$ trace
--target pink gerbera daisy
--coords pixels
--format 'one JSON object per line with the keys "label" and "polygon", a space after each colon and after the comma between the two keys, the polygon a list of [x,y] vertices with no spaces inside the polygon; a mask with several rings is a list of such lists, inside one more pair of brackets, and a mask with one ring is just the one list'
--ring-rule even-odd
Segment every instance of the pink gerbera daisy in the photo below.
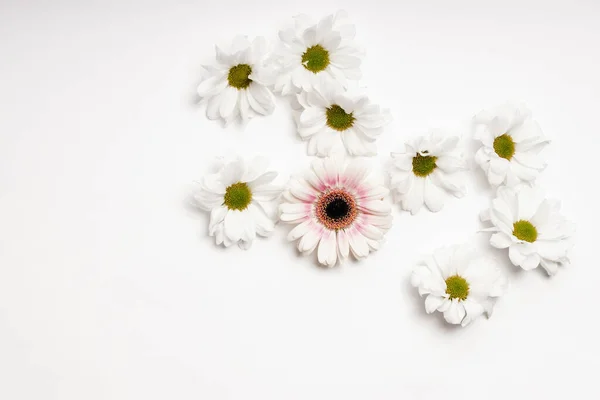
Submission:
{"label": "pink gerbera daisy", "polygon": [[297,225],[289,233],[288,240],[293,241],[299,238],[298,249],[306,255],[310,254],[317,249],[318,262],[329,267],[348,258],[350,252],[358,259],[365,257],[373,250],[377,250],[385,232],[390,228],[392,216],[390,204],[385,199],[389,190],[381,185],[371,184],[367,180],[370,170],[360,159],[346,162],[332,158],[314,160],[312,167],[303,178],[292,179],[289,189],[284,195],[284,202],[280,206],[280,220]]}

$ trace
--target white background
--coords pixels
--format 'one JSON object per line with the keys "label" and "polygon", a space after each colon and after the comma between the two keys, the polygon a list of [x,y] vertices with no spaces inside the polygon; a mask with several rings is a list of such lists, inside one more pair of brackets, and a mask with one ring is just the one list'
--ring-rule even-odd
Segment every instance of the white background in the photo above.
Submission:
{"label": "white background", "polygon": [[[598,383],[600,336],[597,301],[600,273],[597,257],[597,189],[598,111],[600,107],[600,4],[596,1],[344,1],[308,0],[298,1],[53,1],[1,0],[0,5],[0,398],[4,400],[187,399],[494,399],[517,398],[600,398]],[[342,7],[349,11],[366,52],[363,82],[373,101],[391,109],[394,120],[379,141],[380,155],[372,160],[377,171],[406,138],[435,126],[459,131],[475,112],[510,99],[526,101],[553,144],[546,152],[549,164],[540,181],[550,196],[563,200],[563,211],[579,226],[573,264],[549,279],[541,269],[526,273],[509,265],[506,254],[488,249],[486,234],[478,234],[478,212],[487,205],[491,194],[479,170],[469,173],[469,195],[462,200],[450,199],[438,215],[423,211],[414,217],[394,207],[394,224],[382,249],[363,262],[327,270],[300,256],[284,236],[289,228],[281,225],[273,238],[257,241],[251,251],[217,248],[207,234],[207,216],[186,205],[191,183],[209,170],[215,156],[239,152],[269,156],[281,182],[309,166],[305,143],[297,139],[287,103],[281,99],[273,116],[252,120],[245,130],[208,121],[195,96],[201,66],[214,59],[214,44],[227,41],[238,33],[276,38],[276,31],[299,12],[321,17]],[[447,327],[437,315],[429,315],[407,280],[414,262],[440,245],[472,241],[501,259],[512,286],[489,320],[482,319],[466,329]]]}

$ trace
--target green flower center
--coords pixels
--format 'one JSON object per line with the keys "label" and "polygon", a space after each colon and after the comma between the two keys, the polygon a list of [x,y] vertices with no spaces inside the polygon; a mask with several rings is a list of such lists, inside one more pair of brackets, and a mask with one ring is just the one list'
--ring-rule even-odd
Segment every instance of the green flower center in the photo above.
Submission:
{"label": "green flower center", "polygon": [[329,53],[323,46],[318,44],[308,48],[303,54],[302,57],[302,63],[305,68],[315,74],[323,70],[330,64]]}
{"label": "green flower center", "polygon": [[505,133],[503,135],[496,137],[493,143],[493,147],[497,155],[502,158],[509,160],[512,158],[515,152],[515,144],[511,136]]}
{"label": "green flower center", "polygon": [[253,81],[247,77],[252,73],[252,68],[246,64],[238,64],[229,70],[228,78],[228,82],[230,86],[238,89],[246,89],[250,84]]}
{"label": "green flower center", "polygon": [[513,224],[513,235],[519,239],[528,242],[532,243],[536,241],[538,234],[537,229],[529,221],[523,220],[519,220]]}
{"label": "green flower center", "polygon": [[413,168],[413,173],[417,176],[421,177],[425,177],[432,173],[435,170],[437,157],[433,156],[424,156],[418,153],[413,158],[412,162]]}
{"label": "green flower center", "polygon": [[450,299],[455,299],[464,300],[468,297],[469,291],[469,285],[467,281],[462,277],[458,275],[454,275],[447,278],[445,282],[447,287],[446,292],[450,297]]}
{"label": "green flower center", "polygon": [[327,119],[327,125],[332,128],[338,131],[343,131],[353,126],[354,120],[353,113],[346,113],[344,109],[337,105],[333,105],[327,109],[326,113]]}
{"label": "green flower center", "polygon": [[228,209],[233,210],[243,210],[247,208],[250,203],[252,199],[252,193],[248,185],[244,182],[239,182],[231,185],[227,187],[226,192],[224,196],[224,204]]}

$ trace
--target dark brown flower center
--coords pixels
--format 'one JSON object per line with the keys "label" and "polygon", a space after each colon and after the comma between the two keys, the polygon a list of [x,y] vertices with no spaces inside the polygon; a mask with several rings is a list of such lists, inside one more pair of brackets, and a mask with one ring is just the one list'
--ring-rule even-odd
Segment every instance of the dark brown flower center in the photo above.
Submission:
{"label": "dark brown flower center", "polygon": [[358,214],[358,209],[354,197],[343,189],[334,189],[322,194],[317,200],[315,209],[317,220],[328,229],[333,230],[345,229],[353,223]]}

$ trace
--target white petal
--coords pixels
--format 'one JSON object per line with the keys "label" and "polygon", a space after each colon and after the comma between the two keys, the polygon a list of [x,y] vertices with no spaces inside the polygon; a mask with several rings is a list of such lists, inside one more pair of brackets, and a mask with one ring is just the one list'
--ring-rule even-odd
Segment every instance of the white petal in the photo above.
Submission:
{"label": "white petal", "polygon": [[250,119],[255,114],[252,112],[248,102],[247,93],[247,91],[243,90],[245,91],[239,91],[239,95],[238,97],[240,116],[242,120],[242,121],[246,121]]}
{"label": "white petal", "polygon": [[544,259],[541,259],[541,265],[547,273],[547,274],[551,276],[557,274],[558,270],[559,263],[552,261]]}
{"label": "white petal", "polygon": [[316,193],[314,189],[309,185],[302,181],[294,180],[290,182],[289,189],[292,195],[297,198],[308,203],[312,203],[316,197]]}
{"label": "white petal", "polygon": [[223,202],[223,196],[202,190],[200,190],[193,194],[194,201],[196,206],[203,210],[208,211],[220,206]]}
{"label": "white petal", "polygon": [[376,155],[366,145],[366,143],[362,141],[356,133],[353,128],[351,128],[341,133],[340,135],[344,145],[349,155],[354,156],[369,156]]}
{"label": "white petal", "polygon": [[437,167],[441,169],[446,172],[452,173],[465,168],[464,162],[459,158],[447,155],[443,155],[438,157],[435,163]]}
{"label": "white petal", "polygon": [[436,249],[433,254],[433,258],[439,269],[441,276],[444,280],[453,275],[457,274],[456,268],[451,262],[453,255],[455,251],[455,247],[451,246],[452,247],[444,247]]}
{"label": "white petal", "polygon": [[219,93],[209,99],[207,104],[206,113],[208,119],[213,120],[220,118],[219,114],[219,110],[221,102],[222,95]]}
{"label": "white petal", "polygon": [[305,220],[306,220],[307,216],[306,213],[302,212],[303,213],[283,213],[280,215],[280,219],[282,222],[293,223],[299,223]]}
{"label": "white petal", "polygon": [[464,176],[461,174],[448,174],[442,171],[443,170],[436,169],[428,176],[434,184],[452,194],[456,197],[463,197],[466,191],[464,183]]}
{"label": "white petal", "polygon": [[288,241],[293,241],[305,235],[310,230],[313,223],[313,221],[311,220],[306,220],[298,225],[293,229],[290,231],[287,237]]}
{"label": "white petal", "polygon": [[311,229],[303,236],[298,243],[298,250],[302,252],[306,255],[312,253],[317,246],[323,234],[323,230],[313,230]]}
{"label": "white petal", "polygon": [[349,68],[347,69],[359,67],[361,64],[361,59],[355,56],[347,55],[337,53],[333,53],[331,57],[331,63],[343,69]]}
{"label": "white petal", "polygon": [[490,168],[487,172],[488,182],[493,186],[498,186],[502,184],[506,179],[507,174],[506,172],[500,173],[496,172],[494,169]]}
{"label": "white petal", "polygon": [[426,311],[429,315],[430,314],[437,310],[444,302],[445,301],[445,297],[429,294],[425,301],[425,305]]}
{"label": "white petal", "polygon": [[324,114],[320,119],[316,121],[311,124],[299,124],[298,129],[298,134],[304,139],[312,136],[318,133],[323,132],[323,133],[327,130],[326,125],[326,117]]}
{"label": "white petal", "polygon": [[506,172],[510,166],[510,162],[506,159],[496,156],[495,156],[490,159],[490,170],[492,170],[495,174],[500,175],[505,175]]}
{"label": "white petal", "polygon": [[518,220],[524,220],[529,221],[533,216],[536,212],[538,208],[543,197],[539,191],[539,190],[532,188],[523,188],[517,195],[518,212],[517,216]]}
{"label": "white petal", "polygon": [[323,121],[326,117],[325,110],[319,107],[313,107],[304,110],[300,116],[300,120],[301,126],[306,127],[312,126]]}
{"label": "white petal", "polygon": [[224,221],[225,235],[233,242],[237,242],[241,239],[244,234],[244,228],[245,219],[242,211],[234,210],[229,210],[226,215]]}
{"label": "white petal", "polygon": [[391,211],[391,207],[389,203],[385,201],[367,201],[359,203],[359,209],[366,214],[385,215],[389,214]]}
{"label": "white petal", "polygon": [[538,170],[531,168],[525,166],[516,161],[511,163],[511,167],[510,171],[518,178],[517,183],[519,179],[522,181],[529,182],[535,180],[539,174]]}
{"label": "white petal", "polygon": [[280,210],[282,213],[295,214],[300,214],[304,213],[308,216],[310,212],[310,204],[304,203],[282,203],[280,206]]}
{"label": "white petal", "polygon": [[393,159],[394,166],[404,171],[412,171],[413,166],[412,165],[414,154],[398,153],[391,153],[391,155]]}
{"label": "white petal", "polygon": [[365,257],[369,254],[369,247],[364,237],[355,229],[351,229],[353,230],[347,231],[348,236],[350,249],[355,258],[359,259]]}
{"label": "white petal", "polygon": [[460,324],[465,316],[466,312],[463,304],[456,299],[452,299],[450,307],[444,312],[444,317],[447,322],[451,324]]}
{"label": "white petal", "polygon": [[268,184],[264,184],[259,187],[254,189],[253,188],[252,196],[253,200],[260,202],[265,202],[272,201],[278,198],[282,194],[283,188],[278,186]]}
{"label": "white petal", "polygon": [[364,192],[360,195],[356,197],[366,200],[382,200],[388,195],[389,191],[388,189],[383,186],[376,186]]}
{"label": "white petal", "polygon": [[330,267],[335,265],[337,256],[336,239],[336,231],[327,231],[323,236],[319,244],[318,251],[318,261],[322,264]]}
{"label": "white petal", "polygon": [[482,222],[487,222],[491,220],[491,218],[490,209],[485,209],[481,211],[479,215]]}
{"label": "white petal", "polygon": [[237,104],[238,96],[238,90],[232,87],[227,87],[223,93],[221,97],[221,101],[219,109],[219,113],[222,118],[227,119],[232,115]]}
{"label": "white petal", "polygon": [[517,161],[525,167],[539,170],[543,170],[546,166],[546,165],[539,155],[528,152],[529,153],[519,152],[515,152],[513,159]]}
{"label": "white petal", "polygon": [[424,184],[424,200],[427,207],[430,211],[434,212],[438,212],[443,208],[444,198],[444,194],[442,190],[436,185],[432,181],[429,177],[426,177]]}
{"label": "white petal", "polygon": [[466,314],[464,318],[461,322],[462,327],[467,326],[467,325],[482,315],[485,310],[483,306],[477,302],[468,298],[462,302]]}
{"label": "white petal", "polygon": [[272,113],[274,109],[275,101],[273,94],[265,86],[255,83],[253,83],[249,86],[247,95],[249,104],[253,109],[256,112],[263,115],[268,115]]}
{"label": "white petal", "polygon": [[357,228],[362,235],[369,239],[375,240],[377,241],[383,238],[383,232],[379,229],[373,226],[368,224],[365,224]]}
{"label": "white petal", "polygon": [[516,125],[508,132],[515,142],[519,143],[530,138],[543,137],[542,130],[537,122],[530,118],[526,118],[522,123]]}
{"label": "white petal", "polygon": [[197,89],[198,95],[201,97],[209,97],[222,90],[226,87],[226,79],[222,76],[212,76],[206,79],[201,82]]}
{"label": "white petal", "polygon": [[537,254],[529,254],[523,261],[520,266],[525,270],[531,270],[539,266],[541,260],[539,255]]}
{"label": "white petal", "polygon": [[498,233],[493,234],[490,239],[490,244],[494,247],[499,249],[503,249],[509,247],[513,242],[511,238],[509,236],[502,232],[498,232]]}
{"label": "white petal", "polygon": [[274,230],[274,224],[273,220],[266,215],[263,209],[251,203],[248,207],[248,211],[250,214],[255,224],[257,234],[264,237],[268,236],[272,234]]}
{"label": "white petal", "polygon": [[543,258],[548,260],[557,261],[565,257],[567,251],[570,244],[563,241],[553,240],[536,240],[535,245],[538,254]]}
{"label": "white petal", "polygon": [[277,176],[277,172],[271,171],[269,171],[255,178],[254,180],[247,182],[250,188],[254,189],[259,188],[264,185],[268,184],[274,180]]}
{"label": "white petal", "polygon": [[250,182],[256,179],[256,178],[264,173],[268,166],[269,162],[267,158],[261,156],[257,156],[250,160],[247,164],[247,168],[246,172],[242,178],[242,182]]}
{"label": "white petal", "polygon": [[424,179],[419,177],[414,177],[412,186],[409,191],[404,197],[402,202],[402,206],[405,210],[409,211],[414,215],[420,210],[424,203]]}
{"label": "white petal", "polygon": [[527,256],[526,255],[522,253],[522,249],[521,245],[517,244],[515,244],[509,247],[509,257],[514,266],[521,266],[521,265],[525,260]]}
{"label": "white petal", "polygon": [[228,210],[225,206],[221,206],[211,210],[209,224],[209,235],[213,235],[216,231],[217,226],[223,222]]}
{"label": "white petal", "polygon": [[243,160],[239,159],[231,162],[224,166],[223,170],[221,172],[221,180],[223,184],[227,187],[233,184],[241,181],[245,173],[246,169]]}
{"label": "white petal", "polygon": [[349,186],[355,190],[359,185],[364,185],[365,181],[371,172],[369,164],[360,159],[352,159],[346,166],[342,174],[340,174],[340,182],[345,185]]}
{"label": "white petal", "polygon": [[342,260],[348,258],[349,252],[349,239],[347,234],[345,230],[339,230],[337,233],[337,240],[339,253]]}

